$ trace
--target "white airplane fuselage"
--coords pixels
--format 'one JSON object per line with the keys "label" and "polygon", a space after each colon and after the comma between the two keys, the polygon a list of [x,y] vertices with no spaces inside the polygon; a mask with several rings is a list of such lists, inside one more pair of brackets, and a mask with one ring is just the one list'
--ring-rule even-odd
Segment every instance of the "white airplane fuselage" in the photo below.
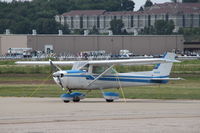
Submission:
{"label": "white airplane fuselage", "polygon": [[[56,83],[64,90],[68,90],[69,93],[65,93],[60,96],[64,102],[69,102],[71,101],[78,102],[87,95],[80,92],[72,92],[72,90],[82,90],[105,89],[116,88],[136,86],[144,86],[149,85],[162,84],[166,83],[170,80],[179,80],[179,78],[169,78],[170,73],[172,68],[173,62],[180,62],[175,59],[175,53],[166,53],[162,58],[142,59],[136,59],[114,60],[99,60],[77,61],[20,61],[16,62],[16,64],[37,65],[51,65],[53,73],[53,78]],[[114,66],[121,65],[151,65],[156,64],[152,71],[139,72],[119,73],[114,69]],[[112,92],[106,92],[102,91],[103,96],[107,102],[111,102],[119,98],[119,94]],[[72,70],[62,70],[58,65],[67,65],[72,66]]]}
{"label": "white airplane fuselage", "polygon": [[[91,82],[98,76],[100,75],[96,74],[92,74],[84,71],[78,70],[68,70],[64,71],[62,71],[58,72],[63,74],[64,75],[60,78],[62,83],[62,84],[65,88],[74,89],[98,89],[118,88],[123,87],[140,86],[151,85],[167,83],[169,81],[165,80],[152,80],[152,78],[167,78],[168,76],[169,75],[163,76],[153,76],[151,75],[151,71],[146,72],[142,72],[124,73],[108,74],[104,75],[101,77],[96,81],[90,85]],[[59,81],[57,77],[53,77],[55,82],[59,85]]]}

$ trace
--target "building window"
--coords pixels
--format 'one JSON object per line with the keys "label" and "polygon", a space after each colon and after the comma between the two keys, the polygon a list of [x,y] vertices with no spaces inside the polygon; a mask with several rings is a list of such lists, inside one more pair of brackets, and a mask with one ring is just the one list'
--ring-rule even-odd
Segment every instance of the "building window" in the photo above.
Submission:
{"label": "building window", "polygon": [[71,28],[74,28],[73,17],[71,17]]}
{"label": "building window", "polygon": [[169,15],[167,13],[165,16],[165,20],[168,21],[169,19]]}
{"label": "building window", "polygon": [[107,17],[103,16],[103,28],[106,28],[106,18]]}
{"label": "building window", "polygon": [[165,15],[162,15],[162,20],[165,20]]}
{"label": "building window", "polygon": [[193,16],[194,18],[193,14],[189,15],[191,16],[191,23],[190,27],[193,27]]}
{"label": "building window", "polygon": [[83,26],[83,17],[81,15],[80,20],[80,27],[82,30]]}
{"label": "building window", "polygon": [[98,15],[97,18],[97,28],[100,28],[100,19]]}
{"label": "building window", "polygon": [[148,27],[152,26],[151,25],[151,15],[148,15]]}
{"label": "building window", "polygon": [[134,22],[133,19],[134,21],[134,16],[131,16],[131,27],[134,27]]}
{"label": "building window", "polygon": [[199,28],[200,26],[200,14],[199,16]]}
{"label": "building window", "polygon": [[89,21],[89,17],[87,15],[86,20],[86,28],[88,28]]}
{"label": "building window", "polygon": [[140,15],[137,16],[138,22],[137,28],[138,27],[140,26]]}
{"label": "building window", "polygon": [[185,15],[183,15],[182,18],[182,24],[184,28],[185,26]]}
{"label": "building window", "polygon": [[155,21],[157,21],[157,15],[155,15]]}
{"label": "building window", "polygon": [[118,17],[114,16],[114,20],[118,19],[116,18]]}

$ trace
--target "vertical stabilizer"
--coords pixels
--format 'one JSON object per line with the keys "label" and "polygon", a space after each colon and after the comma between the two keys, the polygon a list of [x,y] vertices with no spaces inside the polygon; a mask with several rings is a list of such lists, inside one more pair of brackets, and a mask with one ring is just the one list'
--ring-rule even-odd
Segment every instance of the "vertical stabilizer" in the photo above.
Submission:
{"label": "vertical stabilizer", "polygon": [[[154,68],[152,72],[153,72],[153,76],[169,76],[172,68],[173,63],[159,63],[161,64],[157,64]],[[163,57],[164,59],[173,60],[171,61],[175,60],[175,58],[176,54],[174,53],[166,53]]]}

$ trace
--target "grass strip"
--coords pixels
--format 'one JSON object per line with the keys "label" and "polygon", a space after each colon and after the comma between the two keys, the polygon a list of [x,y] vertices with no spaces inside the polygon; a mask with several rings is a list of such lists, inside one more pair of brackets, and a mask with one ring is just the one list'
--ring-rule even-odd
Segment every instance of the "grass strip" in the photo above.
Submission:
{"label": "grass strip", "polygon": [[[172,81],[168,84],[166,84],[158,86],[149,86],[133,87],[123,88],[125,93],[125,97],[135,99],[135,98],[144,99],[200,99],[200,81],[199,77],[195,78],[187,78],[187,80],[179,81]],[[0,96],[4,96],[25,97],[29,97],[34,90],[39,87],[38,91],[32,96],[34,97],[59,97],[62,93],[66,93],[60,89],[61,88],[56,85],[42,84],[26,85],[22,84],[18,85],[13,84],[15,85],[0,85]],[[102,97],[101,92],[100,90],[93,90],[86,96],[90,98]],[[109,90],[104,90],[107,91],[116,92],[120,93],[121,92],[117,89],[107,89]],[[87,92],[85,91],[79,91],[82,92]]]}

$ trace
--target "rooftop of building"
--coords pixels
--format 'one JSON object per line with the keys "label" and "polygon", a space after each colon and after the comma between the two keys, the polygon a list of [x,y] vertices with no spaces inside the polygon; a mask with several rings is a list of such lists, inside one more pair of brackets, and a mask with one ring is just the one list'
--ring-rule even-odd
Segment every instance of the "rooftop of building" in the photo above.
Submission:
{"label": "rooftop of building", "polygon": [[192,14],[199,13],[200,13],[200,3],[179,3],[165,2],[167,3],[158,4],[154,4],[152,7],[148,8],[143,11],[115,11],[97,10],[73,10],[62,14],[62,16],[77,16],[75,15],[81,16],[85,16],[83,15],[90,16],[94,15],[98,16],[102,15],[109,16],[126,15],[143,14],[176,14],[180,13],[185,14],[189,14],[194,13]]}
{"label": "rooftop of building", "polygon": [[167,14],[168,13],[172,14],[181,13],[187,14],[194,13],[200,13],[200,3],[174,3],[168,2],[166,3],[158,4],[154,4],[153,6],[148,9],[147,9],[143,12],[150,14],[158,14],[163,13]]}
{"label": "rooftop of building", "polygon": [[80,15],[78,16],[85,15],[101,15],[105,13],[107,11],[105,10],[74,10],[61,14],[64,16],[71,16]]}

